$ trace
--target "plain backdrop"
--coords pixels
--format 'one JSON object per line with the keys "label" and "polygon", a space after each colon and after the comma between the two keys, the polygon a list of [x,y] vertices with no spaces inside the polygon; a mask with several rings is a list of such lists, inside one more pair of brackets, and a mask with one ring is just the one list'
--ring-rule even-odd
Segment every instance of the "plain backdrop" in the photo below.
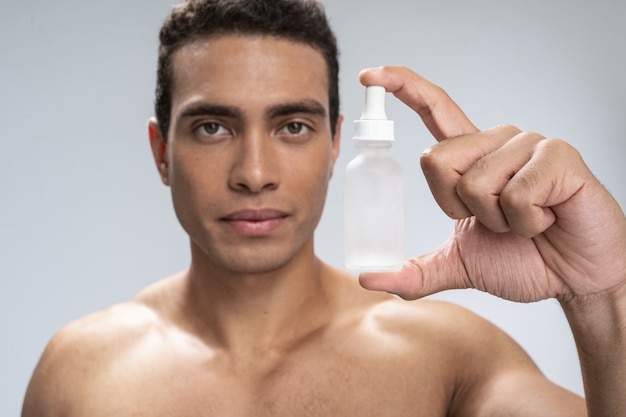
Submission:
{"label": "plain backdrop", "polygon": [[[174,217],[167,188],[160,184],[148,148],[146,121],[152,114],[158,28],[174,0],[27,0],[2,2],[0,17],[0,269],[0,416],[18,416],[29,377],[48,339],[61,326],[92,311],[129,299],[142,287],[188,266],[188,241]],[[316,234],[316,248],[322,260],[343,267],[342,228],[343,167],[356,154],[351,142],[352,121],[360,115],[364,91],[355,78],[362,68],[387,64],[405,64],[445,88],[480,129],[507,122],[572,142],[582,153],[590,167],[626,208],[625,80],[626,1],[527,0],[515,2],[491,0],[442,0],[324,1],[340,44],[342,110],[346,117],[343,128],[342,149],[323,218]],[[525,348],[551,380],[582,394],[582,384],[573,340],[556,300],[525,305],[507,302],[471,290],[446,292],[437,296],[466,306],[502,327]],[[438,209],[428,191],[418,166],[419,153],[434,142],[413,112],[390,96],[386,113],[397,122],[394,153],[403,166],[406,178],[406,257],[436,248],[448,235],[453,225]]]}

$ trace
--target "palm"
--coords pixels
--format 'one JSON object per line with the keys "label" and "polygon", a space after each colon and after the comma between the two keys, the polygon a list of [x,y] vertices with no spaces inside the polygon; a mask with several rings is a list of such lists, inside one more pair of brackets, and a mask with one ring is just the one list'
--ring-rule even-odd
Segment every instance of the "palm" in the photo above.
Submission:
{"label": "palm", "polygon": [[458,260],[462,266],[465,277],[467,287],[475,288],[512,301],[529,302],[552,297],[564,287],[563,282],[550,272],[546,267],[542,253],[535,239],[529,239],[510,233],[495,233],[489,230],[473,217],[457,221],[454,238],[450,242],[457,250]]}
{"label": "palm", "polygon": [[[605,193],[585,196],[583,191],[555,209],[558,214],[557,221],[545,231],[531,239],[511,233],[494,233],[485,227],[473,217],[457,221],[454,237],[450,242],[456,249],[457,260],[463,268],[467,285],[513,301],[529,302],[560,296],[588,294],[608,289],[621,282],[621,274],[626,268],[626,260],[619,258],[625,249],[605,243],[620,241],[625,245],[624,232],[626,228],[624,217],[615,202]],[[615,261],[621,260],[622,268],[615,271]],[[614,216],[598,217],[599,212],[607,214],[613,212]]]}

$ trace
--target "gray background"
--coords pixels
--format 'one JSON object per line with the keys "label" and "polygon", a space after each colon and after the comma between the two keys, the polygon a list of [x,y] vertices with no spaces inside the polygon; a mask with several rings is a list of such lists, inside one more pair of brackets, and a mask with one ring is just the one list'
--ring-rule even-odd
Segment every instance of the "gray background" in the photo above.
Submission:
{"label": "gray background", "polygon": [[[2,183],[0,198],[0,329],[0,416],[18,415],[28,379],[47,340],[60,326],[87,313],[127,299],[147,284],[186,267],[189,259],[186,238],[174,218],[167,189],[161,185],[151,160],[144,122],[151,116],[158,29],[173,0],[107,1],[60,0],[55,2],[25,0],[2,3],[0,18],[0,176]],[[355,78],[361,68],[389,64],[404,64],[444,87],[480,128],[511,122],[522,128],[566,139],[579,148],[592,169],[626,208],[625,167],[625,56],[624,52],[626,1],[525,0],[520,2],[451,0],[435,2],[400,0],[344,2],[326,0],[327,9],[340,41],[342,110],[346,117],[341,154],[316,242],[319,255],[332,264],[342,267],[342,169],[355,153],[351,143],[352,121],[360,115],[363,91]],[[437,296],[463,304],[501,326],[525,347],[549,378],[581,394],[582,386],[573,339],[555,300],[526,305],[510,303],[473,291],[453,291]],[[420,152],[433,142],[413,112],[389,98],[386,113],[396,121],[397,141],[394,152],[404,167],[407,185],[406,256],[435,249],[451,232],[451,223],[437,208],[427,190],[417,163]]]}

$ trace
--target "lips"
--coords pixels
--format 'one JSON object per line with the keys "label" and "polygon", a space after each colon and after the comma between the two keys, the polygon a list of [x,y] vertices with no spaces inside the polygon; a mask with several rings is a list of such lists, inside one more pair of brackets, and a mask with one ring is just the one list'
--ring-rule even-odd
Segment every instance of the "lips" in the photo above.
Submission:
{"label": "lips", "polygon": [[250,209],[248,210],[243,210],[232,213],[220,219],[232,228],[232,229],[241,234],[253,236],[267,235],[281,226],[289,215],[279,210],[271,209]]}

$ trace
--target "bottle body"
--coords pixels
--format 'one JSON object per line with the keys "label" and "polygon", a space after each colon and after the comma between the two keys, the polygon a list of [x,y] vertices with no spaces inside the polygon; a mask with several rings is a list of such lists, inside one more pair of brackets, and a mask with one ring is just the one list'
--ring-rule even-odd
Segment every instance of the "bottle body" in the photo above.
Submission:
{"label": "bottle body", "polygon": [[346,166],[344,196],[344,250],[346,267],[356,271],[391,271],[401,269],[404,258],[403,244],[404,222],[403,175],[401,167],[392,157],[390,151],[391,141],[363,140],[355,140],[359,154]]}

